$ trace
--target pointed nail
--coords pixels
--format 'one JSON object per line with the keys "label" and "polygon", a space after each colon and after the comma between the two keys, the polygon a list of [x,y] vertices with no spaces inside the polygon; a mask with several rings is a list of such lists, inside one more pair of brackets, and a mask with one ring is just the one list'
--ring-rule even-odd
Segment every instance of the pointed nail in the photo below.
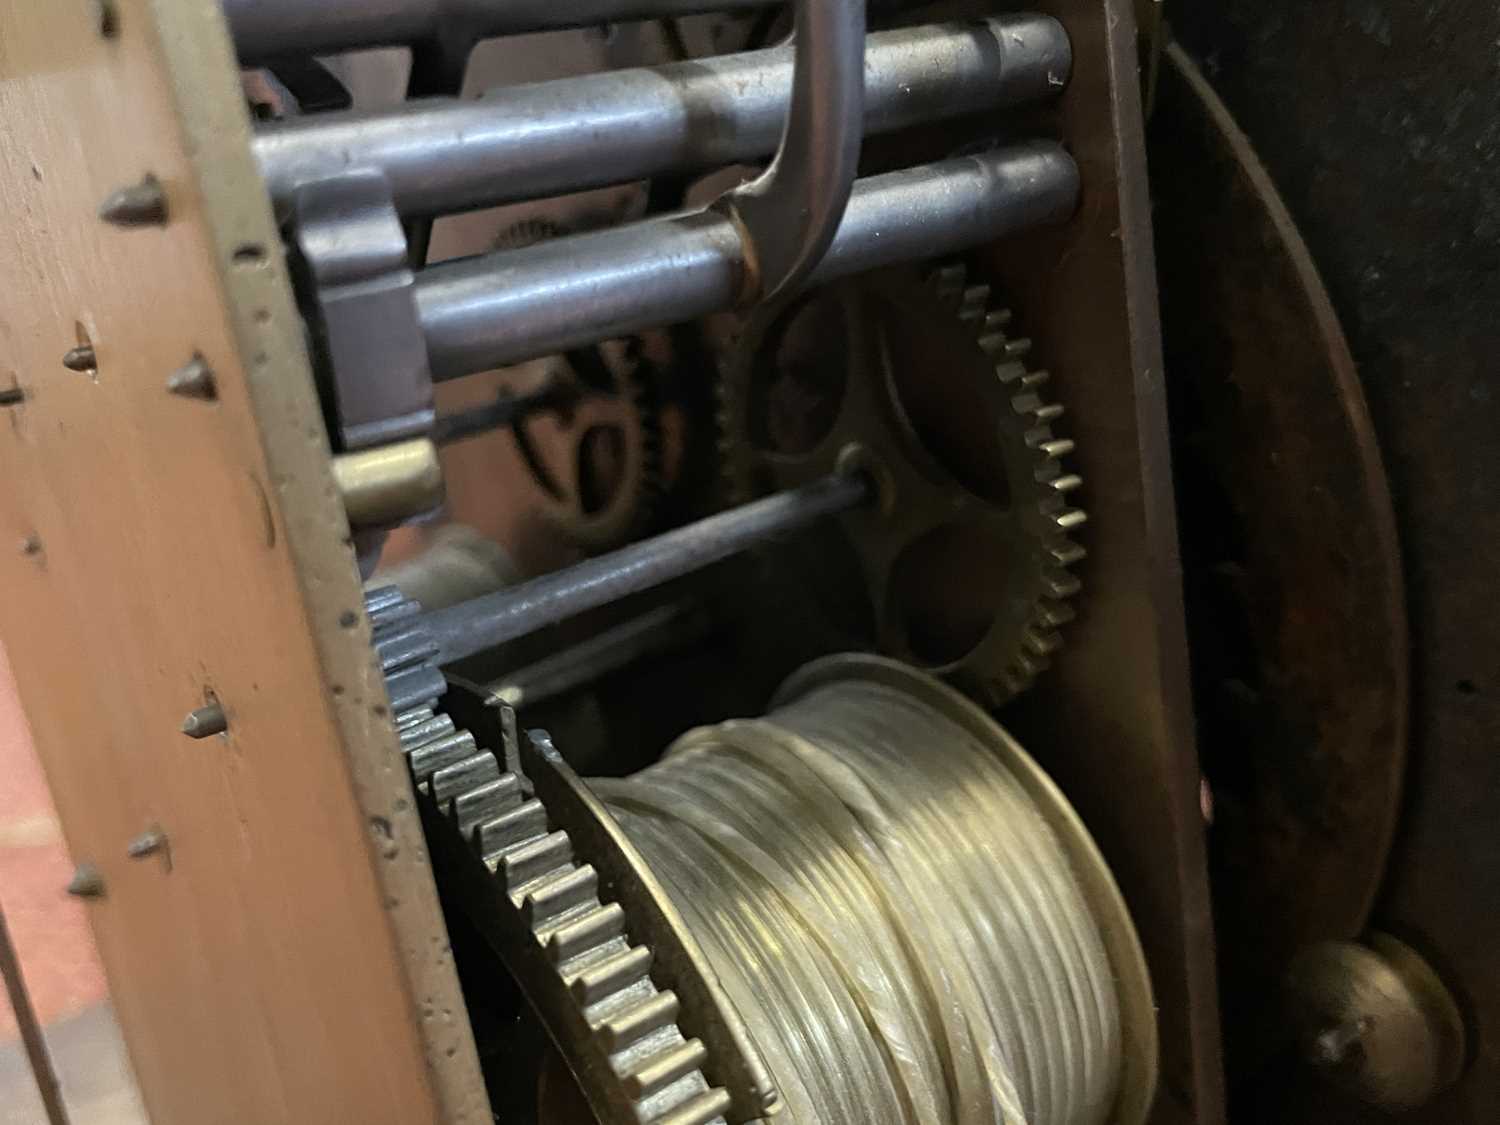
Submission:
{"label": "pointed nail", "polygon": [[104,38],[109,39],[115,38],[119,30],[119,21],[118,10],[115,0],[93,0],[96,19],[96,25],[100,35]]}
{"label": "pointed nail", "polygon": [[221,704],[215,701],[189,712],[181,727],[182,733],[194,739],[201,739],[222,733],[227,730],[227,717]]}
{"label": "pointed nail", "polygon": [[96,867],[90,863],[81,863],[75,868],[75,872],[66,888],[68,894],[76,897],[89,898],[100,897],[104,892],[105,888],[102,876]]}
{"label": "pointed nail", "polygon": [[73,348],[65,353],[62,362],[65,367],[76,372],[89,372],[97,369],[96,352],[92,345],[85,344]]}
{"label": "pointed nail", "polygon": [[167,836],[159,829],[153,828],[132,839],[127,846],[127,855],[131,858],[144,858],[152,855],[163,849],[167,843]]}
{"label": "pointed nail", "polygon": [[164,189],[154,175],[148,173],[140,183],[116,190],[100,205],[98,213],[101,219],[119,226],[132,227],[165,224],[168,214],[167,199]]}
{"label": "pointed nail", "polygon": [[218,397],[215,375],[201,355],[195,354],[191,360],[172,374],[167,381],[167,388],[170,393],[184,397],[206,401],[215,401]]}

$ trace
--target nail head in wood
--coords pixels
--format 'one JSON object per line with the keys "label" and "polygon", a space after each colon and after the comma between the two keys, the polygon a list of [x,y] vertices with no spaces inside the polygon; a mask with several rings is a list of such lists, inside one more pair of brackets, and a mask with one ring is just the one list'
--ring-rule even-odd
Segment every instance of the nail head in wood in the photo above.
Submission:
{"label": "nail head in wood", "polygon": [[75,347],[66,352],[62,360],[63,366],[70,370],[78,372],[90,372],[97,369],[97,359],[96,352],[93,346],[89,344],[84,344]]}
{"label": "nail head in wood", "polygon": [[116,0],[91,0],[98,32],[104,39],[112,39],[118,36],[119,30],[119,14]]}
{"label": "nail head in wood", "polygon": [[168,209],[166,193],[161,184],[153,174],[148,173],[139,183],[118,189],[106,198],[99,208],[99,218],[116,226],[131,227],[162,225],[167,221]]}
{"label": "nail head in wood", "polygon": [[105,887],[102,875],[92,863],[79,863],[66,888],[66,892],[70,895],[82,898],[95,898],[103,895]]}
{"label": "nail head in wood", "polygon": [[171,393],[182,397],[204,401],[215,401],[218,397],[216,379],[213,371],[201,355],[195,354],[192,359],[170,375],[167,381],[167,389]]}
{"label": "nail head in wood", "polygon": [[127,846],[127,855],[131,858],[137,859],[149,857],[164,849],[167,844],[166,834],[158,828],[151,828],[131,840]]}
{"label": "nail head in wood", "polygon": [[191,738],[200,739],[223,733],[227,730],[227,717],[222,705],[215,700],[191,711],[184,720],[181,729],[184,734]]}

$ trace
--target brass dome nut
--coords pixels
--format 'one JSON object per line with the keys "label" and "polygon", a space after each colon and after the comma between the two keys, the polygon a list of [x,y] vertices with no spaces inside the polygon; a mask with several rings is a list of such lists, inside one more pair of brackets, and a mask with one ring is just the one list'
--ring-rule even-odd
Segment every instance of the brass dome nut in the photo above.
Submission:
{"label": "brass dome nut", "polygon": [[1453,997],[1426,961],[1407,945],[1385,934],[1370,934],[1361,942],[1331,941],[1310,946],[1297,954],[1288,976],[1288,1014],[1300,1057],[1335,1085],[1370,1105],[1390,1111],[1417,1109],[1456,1080],[1463,1067],[1466,1047],[1463,1020]]}

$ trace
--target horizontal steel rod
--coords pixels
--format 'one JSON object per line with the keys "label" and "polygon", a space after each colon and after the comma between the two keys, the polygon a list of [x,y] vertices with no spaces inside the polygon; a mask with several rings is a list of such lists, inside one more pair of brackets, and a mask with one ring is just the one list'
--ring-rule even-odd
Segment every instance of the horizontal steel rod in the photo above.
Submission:
{"label": "horizontal steel rod", "polygon": [[521,395],[502,391],[493,402],[437,416],[430,437],[439,446],[450,444],[515,424],[541,412],[561,409],[573,403],[584,393],[583,389],[571,383],[558,381]]}
{"label": "horizontal steel rod", "polygon": [[438,661],[445,665],[599,607],[700,570],[752,546],[859,505],[868,495],[870,485],[862,475],[834,475],[801,487],[747,504],[599,557],[507,589],[426,614],[421,621],[439,646]]}
{"label": "horizontal steel rod", "polygon": [[596,634],[575,645],[549,655],[484,686],[486,700],[515,707],[534,706],[601,679],[651,656],[657,656],[691,645],[711,633],[713,621],[704,608],[696,603],[674,603],[656,608]]}
{"label": "horizontal steel rod", "polygon": [[[284,211],[297,184],[357,167],[384,171],[397,208],[407,215],[433,215],[626,182],[671,172],[705,169],[767,156],[776,146],[785,123],[792,84],[792,50],[784,47],[649,68],[630,69],[502,88],[477,100],[433,99],[415,101],[394,112],[321,114],[260,127],[253,148],[274,202]],[[1017,105],[1057,94],[1068,78],[1071,62],[1069,39],[1059,23],[1045,15],[1008,15],[971,23],[930,25],[872,34],[866,45],[864,127],[869,136],[987,109]]]}
{"label": "horizontal steel rod", "polygon": [[250,65],[285,57],[444,40],[473,42],[494,36],[769,6],[782,0],[222,0],[239,59]]}
{"label": "horizontal steel rod", "polygon": [[[695,212],[622,226],[433,266],[418,272],[415,294],[433,377],[448,379],[733,308],[742,291],[743,247],[732,220],[716,212]],[[859,180],[834,240],[809,282],[814,284],[887,265],[942,256],[1021,229],[1066,218],[1075,207],[1079,188],[1077,166],[1061,146],[1051,142],[1034,142]]]}

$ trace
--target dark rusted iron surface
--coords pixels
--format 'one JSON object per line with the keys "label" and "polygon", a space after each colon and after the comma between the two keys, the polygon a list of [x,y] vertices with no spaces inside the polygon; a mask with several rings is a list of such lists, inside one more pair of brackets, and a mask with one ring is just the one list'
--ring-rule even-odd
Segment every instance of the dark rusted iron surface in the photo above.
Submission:
{"label": "dark rusted iron surface", "polygon": [[[1406,1120],[1428,1125],[1500,1121],[1500,860],[1500,612],[1496,606],[1496,574],[1500,572],[1500,405],[1496,355],[1500,354],[1500,138],[1496,99],[1500,10],[1489,0],[1432,0],[1417,4],[1356,0],[1318,5],[1292,0],[1227,0],[1183,4],[1173,13],[1177,28],[1251,139],[1281,191],[1317,262],[1349,338],[1389,471],[1403,553],[1412,637],[1412,732],[1406,802],[1372,924],[1405,939],[1433,964],[1467,1009],[1476,1046],[1458,1086]],[[1368,1110],[1274,1095],[1280,1084],[1262,1082],[1262,1105],[1241,1119],[1300,1123],[1368,1120]]]}
{"label": "dark rusted iron surface", "polygon": [[1210,851],[1229,1074],[1242,1077],[1276,1036],[1278,986],[1295,951],[1312,942],[1359,935],[1379,887],[1399,810],[1408,726],[1408,641],[1402,576],[1389,488],[1354,362],[1315,266],[1260,161],[1212,89],[1180,48],[1172,46],[1161,71],[1149,151],[1199,742],[1212,818]]}

